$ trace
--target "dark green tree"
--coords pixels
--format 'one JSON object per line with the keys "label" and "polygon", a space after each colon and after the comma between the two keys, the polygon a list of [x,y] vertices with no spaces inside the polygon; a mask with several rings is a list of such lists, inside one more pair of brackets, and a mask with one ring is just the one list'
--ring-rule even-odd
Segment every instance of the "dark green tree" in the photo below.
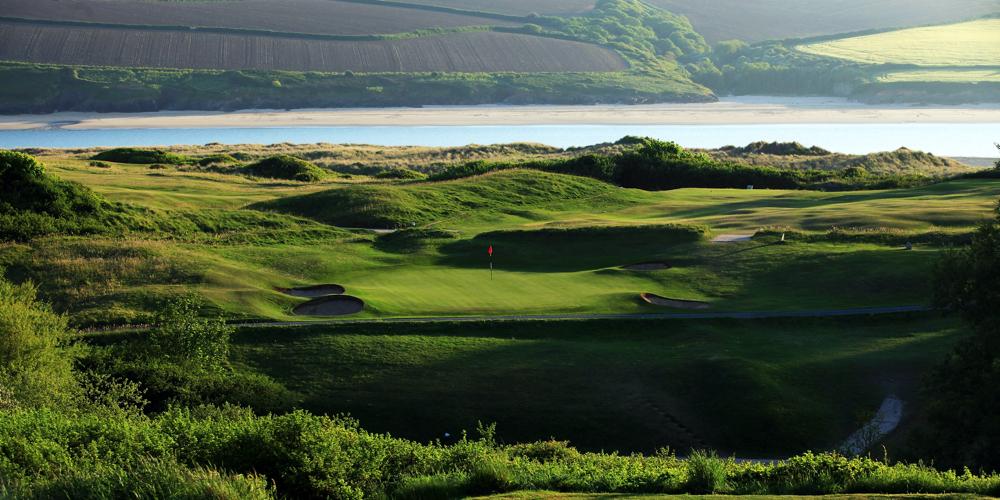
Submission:
{"label": "dark green tree", "polygon": [[939,264],[936,275],[936,302],[939,307],[961,314],[974,331],[972,336],[960,344],[936,370],[926,385],[929,431],[921,438],[923,451],[943,465],[957,467],[966,466],[1000,470],[1000,285],[1000,209],[996,218],[981,225],[968,248],[950,254]]}

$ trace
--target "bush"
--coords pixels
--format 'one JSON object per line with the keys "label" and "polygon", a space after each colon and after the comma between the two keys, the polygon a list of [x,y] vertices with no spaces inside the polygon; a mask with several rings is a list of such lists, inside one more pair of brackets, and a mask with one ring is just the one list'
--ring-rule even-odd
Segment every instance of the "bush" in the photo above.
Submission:
{"label": "bush", "polygon": [[165,164],[180,165],[189,164],[193,161],[186,156],[155,149],[119,148],[109,150],[93,155],[92,160],[110,162],[134,164]]}
{"label": "bush", "polygon": [[196,299],[190,296],[186,296],[167,303],[157,318],[157,326],[149,334],[149,346],[153,357],[193,367],[215,369],[220,367],[227,361],[230,345],[230,338],[235,329],[227,325],[221,318],[205,319],[199,317],[199,308]]}
{"label": "bush", "polygon": [[78,465],[53,477],[29,482],[14,482],[7,484],[0,478],[0,498],[37,499],[72,498],[107,499],[130,498],[184,499],[249,500],[275,499],[274,487],[257,474],[231,475],[204,468],[188,468],[173,461],[142,458],[137,462],[118,467],[99,462],[86,466]]}
{"label": "bush", "polygon": [[694,451],[686,462],[688,470],[687,491],[692,493],[711,494],[722,491],[726,488],[727,474],[727,466],[726,461],[718,457],[715,452]]}
{"label": "bush", "polygon": [[242,162],[230,154],[214,154],[198,159],[197,164],[202,167],[220,164],[238,164]]}
{"label": "bush", "polygon": [[111,168],[111,164],[101,161],[91,161],[90,163],[89,161],[89,166],[99,168]]}
{"label": "bush", "polygon": [[12,407],[74,407],[79,390],[73,370],[74,352],[68,345],[67,319],[52,312],[49,307],[36,301],[36,288],[30,284],[14,285],[0,278],[0,387],[4,388],[0,396],[0,410]]}
{"label": "bush", "polygon": [[279,155],[266,158],[244,168],[244,172],[249,175],[257,177],[290,180],[305,182],[317,182],[326,177],[326,172],[310,162],[287,155]]}
{"label": "bush", "polygon": [[396,168],[377,173],[374,177],[380,179],[418,180],[422,180],[428,178],[425,174],[410,169],[402,168]]}

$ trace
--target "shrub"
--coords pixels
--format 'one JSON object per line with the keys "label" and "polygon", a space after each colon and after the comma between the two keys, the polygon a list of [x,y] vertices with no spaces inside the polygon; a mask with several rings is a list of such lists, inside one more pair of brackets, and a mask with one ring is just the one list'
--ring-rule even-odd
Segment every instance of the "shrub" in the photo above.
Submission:
{"label": "shrub", "polygon": [[191,163],[191,159],[177,154],[155,149],[119,148],[104,151],[93,156],[91,160],[121,163],[136,164],[166,164],[181,165]]}
{"label": "shrub", "polygon": [[154,357],[190,366],[211,369],[219,368],[228,358],[231,336],[235,329],[227,325],[221,318],[205,319],[198,317],[199,308],[196,300],[190,296],[185,296],[167,303],[157,318],[157,327],[150,332],[149,339],[150,349]]}
{"label": "shrub", "polygon": [[70,407],[80,392],[73,372],[74,352],[68,345],[67,319],[52,312],[50,307],[36,301],[36,289],[32,284],[14,285],[0,278],[0,385],[4,390],[0,397],[2,407]]}
{"label": "shrub", "polygon": [[109,163],[101,161],[91,161],[90,163],[89,161],[89,166],[99,168],[111,168],[111,166]]}
{"label": "shrub", "polygon": [[207,166],[219,164],[237,164],[241,161],[229,154],[214,154],[198,159],[196,163],[200,166]]}
{"label": "shrub", "polygon": [[686,462],[688,472],[687,491],[693,493],[711,494],[722,491],[726,488],[727,480],[727,465],[726,461],[718,457],[715,452],[694,451]]}
{"label": "shrub", "polygon": [[422,180],[427,178],[426,174],[405,168],[393,168],[395,169],[386,170],[378,173],[373,177],[380,179],[418,180]]}
{"label": "shrub", "polygon": [[266,158],[244,168],[244,172],[251,176],[275,179],[293,180],[303,182],[317,182],[326,177],[326,172],[310,162],[287,155],[279,155]]}

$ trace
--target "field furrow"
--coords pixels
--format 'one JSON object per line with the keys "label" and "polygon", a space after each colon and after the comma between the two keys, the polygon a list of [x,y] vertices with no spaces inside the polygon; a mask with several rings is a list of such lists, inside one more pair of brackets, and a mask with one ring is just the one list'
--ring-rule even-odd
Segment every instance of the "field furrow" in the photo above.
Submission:
{"label": "field furrow", "polygon": [[622,58],[607,48],[585,43],[519,34],[492,32],[476,32],[398,40],[356,41],[321,40],[197,32],[165,31],[48,26],[16,23],[0,23],[0,59],[30,62],[106,66],[256,70],[391,72],[447,71],[452,72],[600,72],[624,70],[628,66]]}
{"label": "field furrow", "polygon": [[47,20],[164,26],[192,26],[254,29],[301,33],[351,35],[386,34],[433,28],[448,28],[479,25],[514,25],[519,24],[501,19],[393,6],[384,6],[332,0],[242,0],[238,2],[142,2],[119,0],[2,0],[2,16]]}

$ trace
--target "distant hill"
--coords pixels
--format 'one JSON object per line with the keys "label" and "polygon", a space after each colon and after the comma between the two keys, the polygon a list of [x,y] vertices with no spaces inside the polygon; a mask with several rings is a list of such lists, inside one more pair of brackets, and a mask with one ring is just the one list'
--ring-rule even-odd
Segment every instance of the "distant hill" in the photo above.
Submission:
{"label": "distant hill", "polygon": [[740,39],[748,42],[838,34],[865,30],[937,24],[965,20],[993,13],[1000,12],[1000,0],[739,0],[646,0],[651,4],[689,17],[697,30],[710,42],[733,39]]}

